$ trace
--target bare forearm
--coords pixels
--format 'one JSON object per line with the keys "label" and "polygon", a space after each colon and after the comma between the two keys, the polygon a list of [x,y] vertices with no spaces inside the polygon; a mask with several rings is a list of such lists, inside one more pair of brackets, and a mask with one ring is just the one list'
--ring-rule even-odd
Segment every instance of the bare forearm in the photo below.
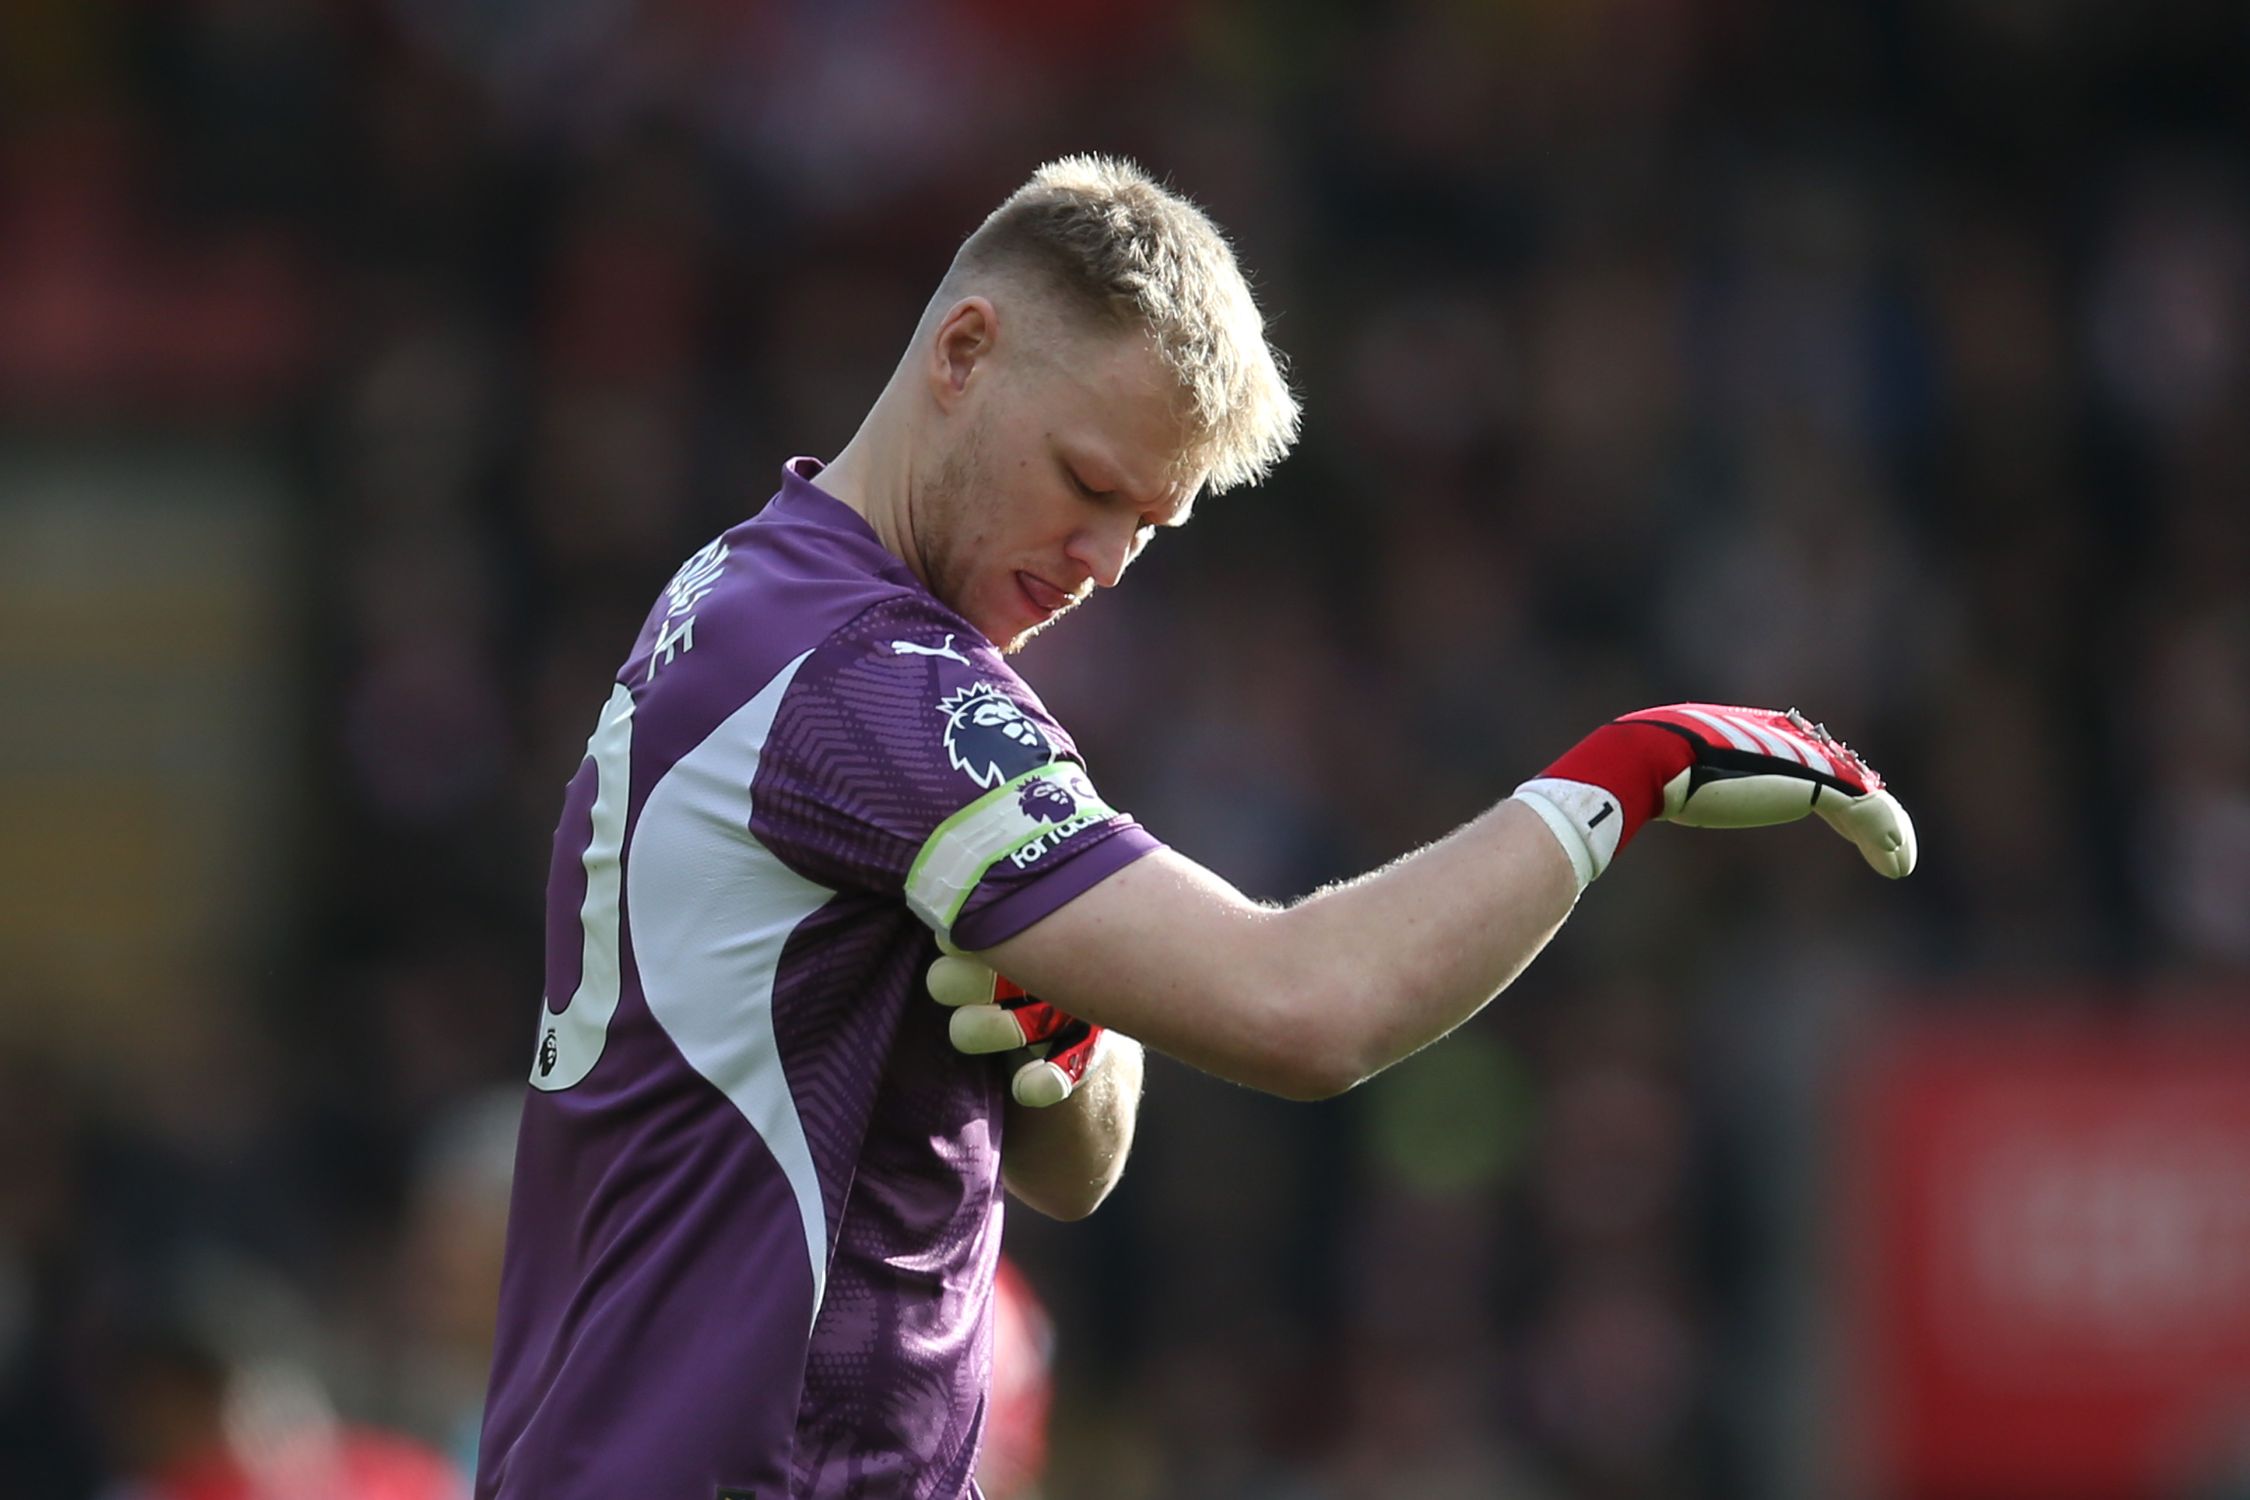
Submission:
{"label": "bare forearm", "polygon": [[1342,1091],[1458,1026],[1512,980],[1550,940],[1583,889],[1645,823],[1659,818],[1698,827],[1749,828],[1820,814],[1881,874],[1898,879],[1913,870],[1918,852],[1911,820],[1874,772],[1837,738],[1796,712],[1689,703],[1639,711],[1601,726],[1493,810],[1443,840],[1375,873],[1280,910],[1250,901],[1221,878],[1168,849],[1150,852],[994,949],[994,965],[1047,1001],[1218,1075],[1286,1096],[1313,1099]]}
{"label": "bare forearm", "polygon": [[1456,1027],[1506,985],[1540,951],[1570,910],[1578,887],[1569,862],[1545,824],[1521,804],[1505,802],[1451,836],[1374,873],[1280,911],[1251,902],[1212,873],[1168,851],[1149,856],[993,952],[994,964],[1026,987],[1079,1016],[1138,1036],[1148,1045],[1219,1076],[1292,1097],[1320,1097],[1341,1091]]}
{"label": "bare forearm", "polygon": [[1516,802],[1503,802],[1446,838],[1366,877],[1316,893],[1283,913],[1273,950],[1297,969],[1288,991],[1322,995],[1325,1016],[1346,1018],[1344,1026],[1320,1028],[1331,1042],[1330,1061],[1343,1064],[1337,1086],[1357,1082],[1455,1029],[1513,981],[1555,934],[1576,903],[1577,884],[1566,857],[1540,819]]}
{"label": "bare forearm", "polygon": [[1132,1145],[1143,1081],[1143,1055],[1139,1043],[1114,1031],[1103,1040],[1097,1064],[1065,1101],[1040,1110],[1008,1103],[1003,1152],[1003,1176],[1012,1194],[1046,1216],[1067,1221],[1083,1218],[1101,1204],[1121,1176]]}

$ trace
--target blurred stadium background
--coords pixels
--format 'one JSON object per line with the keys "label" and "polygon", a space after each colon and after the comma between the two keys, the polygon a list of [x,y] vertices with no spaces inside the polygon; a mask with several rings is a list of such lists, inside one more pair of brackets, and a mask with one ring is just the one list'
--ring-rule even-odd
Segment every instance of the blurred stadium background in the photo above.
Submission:
{"label": "blurred stadium background", "polygon": [[1125,1187],[1084,1226],[1011,1216],[1008,1242],[1058,1332],[1050,1497],[1469,1500],[2206,1500],[2250,1494],[2250,22],[2240,0],[1422,0],[331,0],[10,0],[0,20],[0,1498],[78,1500],[312,1412],[461,1453],[479,1397],[517,1089],[531,1053],[547,835],[601,684],[677,560],[772,491],[784,457],[836,450],[879,385],[953,244],[1042,157],[1083,148],[1137,154],[1215,211],[1254,270],[1310,411],[1305,447],[1265,489],[1225,499],[1026,660],[1120,805],[1257,894],[1292,896],[1444,832],[1611,712],[1689,696],[1805,706],[1863,747],[1921,819],[1924,870],[1892,888],[1816,831],[1648,838],[1515,991],[1453,1039],[1332,1105],[1292,1107],[1159,1065]]}

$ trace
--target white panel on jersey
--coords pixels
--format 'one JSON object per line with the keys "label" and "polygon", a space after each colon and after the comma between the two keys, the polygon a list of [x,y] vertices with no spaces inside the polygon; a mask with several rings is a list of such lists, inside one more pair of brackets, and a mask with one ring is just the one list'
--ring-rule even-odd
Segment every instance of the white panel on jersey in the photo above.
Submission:
{"label": "white panel on jersey", "polygon": [[605,705],[586,750],[595,765],[597,793],[591,812],[591,833],[581,856],[588,881],[581,907],[582,961],[579,983],[560,1015],[552,1008],[551,997],[543,998],[539,1040],[530,1079],[531,1086],[546,1091],[568,1090],[584,1080],[602,1055],[620,993],[619,940],[620,857],[627,812],[629,765],[634,703],[629,689],[619,684]]}
{"label": "white panel on jersey", "polygon": [[774,987],[784,945],[796,927],[835,893],[794,873],[749,832],[752,786],[777,708],[807,654],[801,655],[668,771],[649,793],[632,836],[625,874],[636,962],[649,1010],[693,1068],[722,1090],[765,1143],[785,1174],[800,1210],[813,1280],[815,1316],[824,1291],[828,1238],[819,1176],[781,1062],[773,1024]]}

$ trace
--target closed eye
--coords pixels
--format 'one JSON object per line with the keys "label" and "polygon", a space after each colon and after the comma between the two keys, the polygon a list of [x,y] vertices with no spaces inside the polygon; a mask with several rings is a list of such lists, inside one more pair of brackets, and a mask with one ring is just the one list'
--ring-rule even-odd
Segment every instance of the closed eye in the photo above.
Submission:
{"label": "closed eye", "polygon": [[[1098,489],[1086,481],[1072,464],[1065,462],[1062,467],[1073,488],[1085,499],[1099,503],[1108,503],[1120,499],[1120,491],[1113,489]],[[1135,532],[1135,547],[1145,546],[1160,524],[1144,517]]]}

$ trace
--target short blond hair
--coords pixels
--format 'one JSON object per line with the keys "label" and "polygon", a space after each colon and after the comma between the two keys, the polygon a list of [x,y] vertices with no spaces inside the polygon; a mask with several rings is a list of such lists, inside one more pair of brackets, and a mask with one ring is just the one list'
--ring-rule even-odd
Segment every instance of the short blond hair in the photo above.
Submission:
{"label": "short blond hair", "polygon": [[1205,488],[1214,493],[1263,478],[1293,446],[1300,414],[1250,289],[1222,232],[1196,204],[1160,184],[1129,159],[1077,154],[1044,164],[964,242],[946,279],[946,290],[957,290],[968,275],[995,270],[1030,272],[1073,307],[1119,330],[1144,329],[1179,382],[1189,439],[1180,463],[1205,474]]}

